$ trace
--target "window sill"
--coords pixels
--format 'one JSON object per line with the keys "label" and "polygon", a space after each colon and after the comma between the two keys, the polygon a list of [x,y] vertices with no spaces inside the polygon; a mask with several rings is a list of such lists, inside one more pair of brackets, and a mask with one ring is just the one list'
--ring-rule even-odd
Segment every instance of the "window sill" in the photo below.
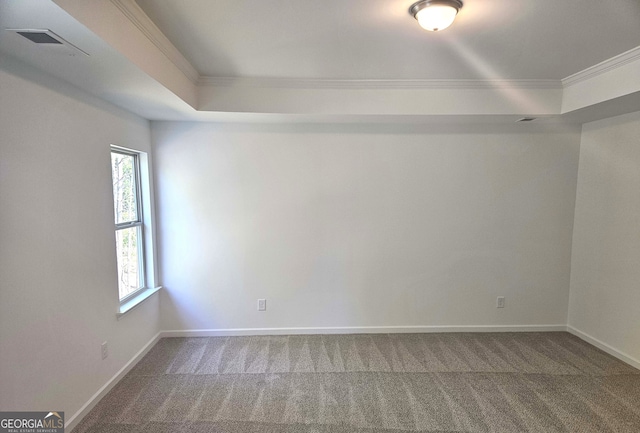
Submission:
{"label": "window sill", "polygon": [[142,291],[136,296],[124,303],[120,305],[119,311],[116,315],[117,319],[119,319],[124,315],[139,305],[144,301],[159,291],[163,287],[159,286],[154,288],[150,288]]}

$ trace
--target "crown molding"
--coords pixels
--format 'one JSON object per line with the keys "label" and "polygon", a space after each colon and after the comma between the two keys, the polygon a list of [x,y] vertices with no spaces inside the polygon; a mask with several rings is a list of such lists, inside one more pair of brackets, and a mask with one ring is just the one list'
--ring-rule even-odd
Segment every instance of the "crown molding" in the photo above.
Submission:
{"label": "crown molding", "polygon": [[463,89],[485,89],[508,88],[544,89],[562,89],[562,83],[558,80],[430,80],[379,80],[375,79],[355,80],[307,79],[294,79],[255,77],[217,77],[201,76],[197,82],[198,86],[224,87],[263,88],[319,89],[375,89],[446,89],[450,90]]}
{"label": "crown molding", "polygon": [[129,20],[132,24],[136,27],[195,85],[199,79],[199,73],[174,45],[170,41],[140,7],[134,0],[111,0],[111,3],[115,5]]}
{"label": "crown molding", "polygon": [[569,76],[561,80],[563,87],[568,87],[616,69],[640,59],[640,46],[637,47],[592,66]]}

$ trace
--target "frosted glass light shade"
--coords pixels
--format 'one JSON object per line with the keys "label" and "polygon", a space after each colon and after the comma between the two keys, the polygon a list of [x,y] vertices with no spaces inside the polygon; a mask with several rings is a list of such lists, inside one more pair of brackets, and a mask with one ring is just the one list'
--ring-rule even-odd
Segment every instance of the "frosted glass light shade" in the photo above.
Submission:
{"label": "frosted glass light shade", "polygon": [[410,11],[418,22],[420,26],[429,31],[440,31],[450,26],[454,21],[459,10],[462,6],[462,2],[458,0],[422,0],[412,5]]}
{"label": "frosted glass light shade", "polygon": [[423,9],[416,14],[416,18],[420,26],[429,31],[437,31],[442,30],[450,26],[453,22],[457,14],[457,10],[453,7],[444,5],[432,5]]}

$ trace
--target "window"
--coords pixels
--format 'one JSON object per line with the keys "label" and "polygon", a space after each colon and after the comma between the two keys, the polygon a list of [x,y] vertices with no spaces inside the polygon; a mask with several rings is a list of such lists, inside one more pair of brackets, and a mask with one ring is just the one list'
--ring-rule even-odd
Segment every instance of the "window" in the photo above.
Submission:
{"label": "window", "polygon": [[140,157],[138,153],[112,147],[111,156],[111,161],[115,223],[115,232],[119,297],[121,304],[128,301],[145,288],[144,229],[140,167]]}

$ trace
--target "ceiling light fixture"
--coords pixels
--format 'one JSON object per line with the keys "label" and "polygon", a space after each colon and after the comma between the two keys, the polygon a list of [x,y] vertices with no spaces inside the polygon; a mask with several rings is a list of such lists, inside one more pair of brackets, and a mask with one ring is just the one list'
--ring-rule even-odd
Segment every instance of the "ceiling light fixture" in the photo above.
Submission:
{"label": "ceiling light fixture", "polygon": [[409,10],[410,14],[415,17],[421,27],[429,31],[438,31],[448,28],[453,22],[457,14],[464,4],[459,0],[420,0],[412,5]]}

